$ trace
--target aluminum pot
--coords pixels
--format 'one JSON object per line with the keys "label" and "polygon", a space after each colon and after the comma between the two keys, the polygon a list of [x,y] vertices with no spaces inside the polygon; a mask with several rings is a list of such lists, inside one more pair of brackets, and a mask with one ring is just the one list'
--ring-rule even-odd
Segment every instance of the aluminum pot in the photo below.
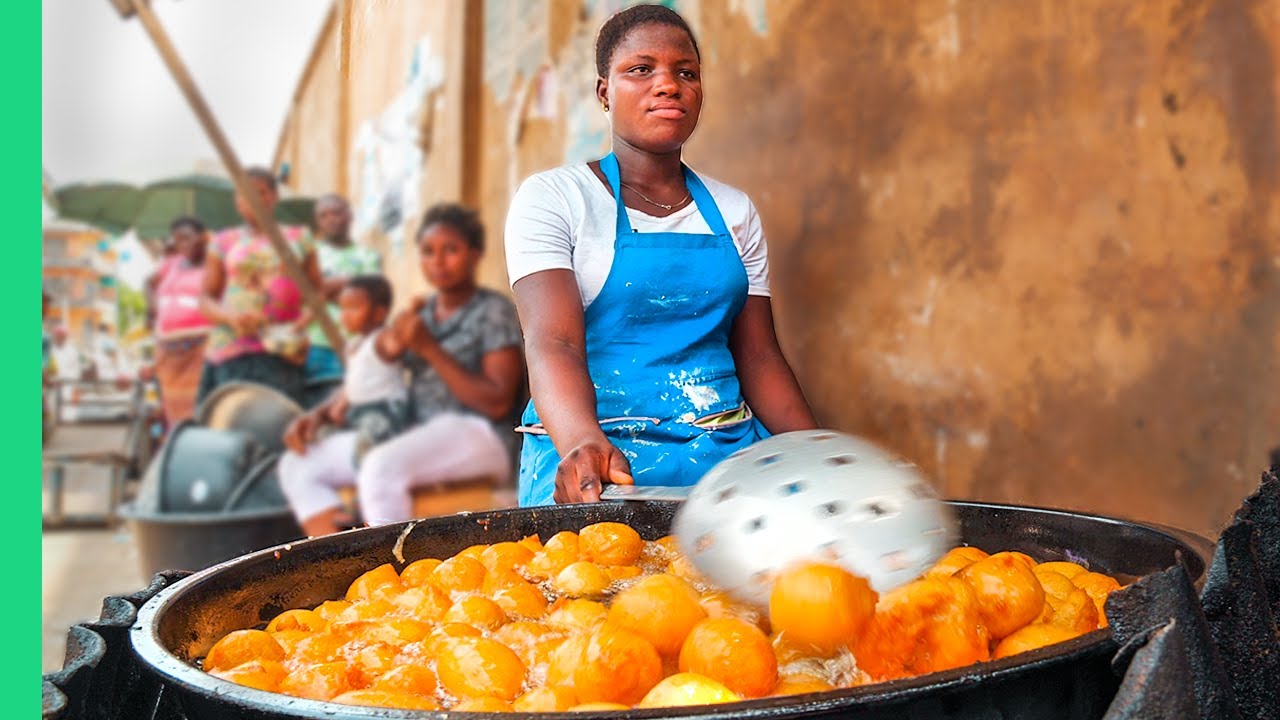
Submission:
{"label": "aluminum pot", "polygon": [[[543,537],[607,520],[629,524],[648,540],[667,534],[677,504],[662,502],[627,502],[533,508],[458,515],[352,531],[264,550],[206,569],[161,592],[141,609],[131,639],[140,663],[156,675],[190,720],[273,719],[446,718],[453,713],[376,709],[299,699],[239,686],[208,675],[194,664],[227,632],[261,625],[280,612],[342,597],[349,584],[362,573],[388,561],[399,567],[423,557],[445,558],[475,544],[515,540],[536,532]],[[920,677],[818,694],[709,706],[599,713],[603,717],[728,719],[853,718],[860,720],[899,718],[1101,718],[1120,684],[1109,666],[1117,645],[1105,628],[1034,652]],[[1179,531],[1072,512],[992,504],[953,502],[963,542],[986,549],[1023,551],[1041,561],[1070,559],[1125,581],[1183,562],[1192,578],[1201,584],[1213,549],[1207,540]],[[545,720],[582,720],[582,713],[545,714]],[[494,715],[488,720],[502,720],[510,715]]]}

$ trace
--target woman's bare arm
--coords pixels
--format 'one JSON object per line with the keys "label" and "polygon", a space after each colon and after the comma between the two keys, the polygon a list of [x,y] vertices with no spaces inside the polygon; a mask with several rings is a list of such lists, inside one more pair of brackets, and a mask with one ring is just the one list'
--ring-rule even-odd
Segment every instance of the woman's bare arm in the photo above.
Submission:
{"label": "woman's bare arm", "polygon": [[596,414],[596,398],[586,361],[584,313],[576,279],[570,270],[546,270],[520,279],[513,287],[517,307],[525,333],[532,395],[541,420],[563,460],[557,474],[556,502],[597,501],[603,483],[629,480],[630,470],[624,457],[608,440],[601,429]]}
{"label": "woman's bare arm", "polygon": [[814,429],[817,423],[790,366],[779,347],[774,327],[770,298],[750,295],[731,329],[730,347],[736,366],[743,397],[756,415],[771,433],[776,434],[795,430]]}

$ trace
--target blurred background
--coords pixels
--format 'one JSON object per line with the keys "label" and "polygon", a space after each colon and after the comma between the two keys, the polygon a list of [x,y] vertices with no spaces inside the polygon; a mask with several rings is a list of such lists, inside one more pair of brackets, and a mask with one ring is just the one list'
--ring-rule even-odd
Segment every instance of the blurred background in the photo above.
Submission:
{"label": "blurred background", "polygon": [[[774,309],[782,344],[822,424],[868,437],[916,461],[948,497],[1069,508],[1183,527],[1213,538],[1280,445],[1280,5],[1270,0],[1019,1],[669,0],[699,34],[707,102],[686,159],[698,171],[746,190],[760,211],[769,245]],[[412,238],[422,211],[436,201],[457,200],[480,209],[492,241],[480,276],[484,284],[509,293],[500,241],[508,202],[523,177],[608,152],[608,126],[594,96],[594,33],[621,0],[183,0],[154,2],[245,163],[269,165],[282,176],[285,197],[338,192],[351,199],[356,239],[381,251],[400,301],[423,289]],[[107,1],[44,0],[45,279],[58,319],[87,344],[99,334],[140,340],[135,296],[159,246],[151,239],[59,218],[55,188],[89,182],[147,183],[183,175],[225,175],[139,26],[119,19]]]}

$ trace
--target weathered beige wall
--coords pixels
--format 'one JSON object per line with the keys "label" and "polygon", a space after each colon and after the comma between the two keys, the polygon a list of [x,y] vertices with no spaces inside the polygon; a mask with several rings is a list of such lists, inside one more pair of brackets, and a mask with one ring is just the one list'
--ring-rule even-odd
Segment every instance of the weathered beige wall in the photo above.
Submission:
{"label": "weathered beige wall", "polygon": [[[775,310],[782,342],[823,423],[874,438],[920,462],[950,496],[1071,507],[1213,531],[1255,484],[1269,449],[1280,443],[1280,5],[1273,0],[1155,0],[1119,4],[1105,0],[846,2],[839,0],[703,0],[678,4],[701,34],[708,104],[687,156],[700,170],[746,189],[757,202],[770,240]],[[515,63],[508,86],[484,86],[478,131],[483,139],[479,203],[493,235],[499,236],[513,184],[529,173],[559,164],[592,128],[590,49],[601,1],[528,0],[518,13],[545,28],[541,71],[529,59],[529,38],[514,39],[520,52],[502,53],[503,39],[485,38],[486,63]],[[484,272],[489,283],[506,286],[497,246]],[[416,3],[379,4],[402,23]]]}

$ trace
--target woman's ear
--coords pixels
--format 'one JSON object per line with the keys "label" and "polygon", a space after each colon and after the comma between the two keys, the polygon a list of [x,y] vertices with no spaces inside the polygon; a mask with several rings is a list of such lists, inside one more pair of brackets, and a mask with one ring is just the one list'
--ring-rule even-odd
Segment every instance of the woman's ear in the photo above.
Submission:
{"label": "woman's ear", "polygon": [[597,78],[596,89],[596,97],[604,112],[608,112],[609,108],[608,97],[608,81],[604,78]]}

